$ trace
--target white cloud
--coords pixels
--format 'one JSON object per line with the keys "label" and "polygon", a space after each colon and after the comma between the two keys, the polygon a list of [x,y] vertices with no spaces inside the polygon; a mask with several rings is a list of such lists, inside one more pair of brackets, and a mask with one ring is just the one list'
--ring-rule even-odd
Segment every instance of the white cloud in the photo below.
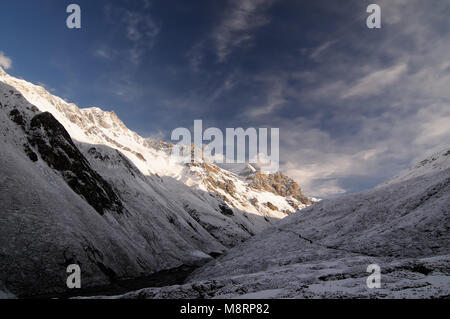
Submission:
{"label": "white cloud", "polygon": [[287,174],[289,176],[295,179],[299,184],[306,195],[312,195],[320,197],[325,196],[330,196],[342,194],[346,192],[346,190],[338,185],[339,183],[338,179],[330,176],[330,172],[326,172],[331,168],[323,166],[323,163],[300,166],[296,163],[288,162],[283,168]]}
{"label": "white cloud", "polygon": [[221,62],[225,61],[233,49],[245,43],[248,43],[252,38],[252,31],[265,25],[271,21],[265,13],[275,0],[230,0],[230,6],[226,12],[223,19],[213,34],[213,38],[216,45],[216,54]]}
{"label": "white cloud", "polygon": [[[130,62],[135,66],[139,66],[145,53],[152,49],[158,37],[161,28],[160,24],[152,15],[150,11],[151,5],[151,1],[145,1],[140,3],[141,7],[140,10],[130,10],[122,6],[118,3],[112,4],[107,4],[104,9],[106,19],[111,26],[111,32],[106,43],[109,48],[117,48],[115,51],[107,50],[101,47],[94,52],[97,57],[106,59],[114,57],[122,56],[121,61],[129,64]],[[130,43],[125,49],[118,49],[116,45],[118,35],[122,35]]]}
{"label": "white cloud", "polygon": [[372,72],[368,74],[359,80],[351,87],[347,91],[342,94],[342,98],[346,98],[358,96],[362,96],[367,97],[378,93],[388,86],[395,82],[405,73],[407,69],[407,64],[402,63],[386,69],[378,70]]}
{"label": "white cloud", "polygon": [[311,52],[309,56],[312,60],[317,61],[319,61],[321,56],[331,47],[339,41],[336,40],[330,40],[323,43],[323,44],[316,48]]}
{"label": "white cloud", "polygon": [[143,13],[130,11],[126,11],[123,16],[123,20],[125,24],[126,38],[131,41],[132,45],[128,52],[130,60],[134,65],[139,65],[144,54],[148,49],[152,48],[161,29],[148,13]]}
{"label": "white cloud", "polygon": [[7,57],[1,50],[0,52],[0,66],[4,68],[5,69],[10,69],[12,66],[12,62],[11,58]]}
{"label": "white cloud", "polygon": [[416,144],[416,147],[439,144],[444,145],[450,142],[450,103],[445,104],[434,104],[420,110],[415,116],[418,134],[415,137],[414,143]]}
{"label": "white cloud", "polygon": [[203,61],[204,57],[203,52],[204,47],[204,43],[205,42],[202,41],[195,43],[191,48],[186,54],[186,58],[187,58],[190,69],[195,73],[197,73],[201,71],[201,65]]}
{"label": "white cloud", "polygon": [[[381,113],[374,115],[366,115],[355,113],[350,113],[321,114],[328,121],[326,127],[320,128],[321,116],[317,120],[302,118],[303,119],[281,121],[275,124],[281,128],[280,157],[283,162],[281,166],[283,171],[294,178],[304,189],[306,194],[327,197],[347,192],[346,179],[380,181],[391,177],[400,171],[431,152],[438,151],[448,146],[450,142],[450,103],[432,104],[422,104],[418,110],[391,107]],[[348,122],[354,133],[348,133],[343,136],[336,136],[326,131],[330,128],[341,126]],[[355,128],[355,122],[359,124],[359,128]],[[345,119],[352,118],[351,122]]]}
{"label": "white cloud", "polygon": [[226,77],[223,81],[221,85],[216,88],[212,93],[206,100],[207,104],[211,104],[226,93],[232,90],[236,85],[236,74],[232,73]]}
{"label": "white cloud", "polygon": [[322,198],[342,194],[348,191],[342,184],[343,179],[350,177],[368,177],[378,169],[377,164],[384,151],[382,145],[365,145],[361,142],[349,139],[340,139],[319,128],[320,119],[300,117],[295,119],[283,120],[277,123],[280,128],[280,158],[282,162],[281,169],[297,181],[307,195],[317,196]]}
{"label": "white cloud", "polygon": [[252,107],[247,108],[244,113],[245,116],[252,118],[268,115],[276,111],[286,103],[285,92],[285,84],[283,78],[275,78],[269,80],[266,98],[264,104]]}
{"label": "white cloud", "polygon": [[112,58],[112,55],[110,50],[103,48],[97,48],[93,53],[95,57],[108,60]]}
{"label": "white cloud", "polygon": [[441,137],[446,137],[450,136],[450,117],[437,118],[435,122],[424,123],[422,126],[423,134],[417,137],[416,141],[419,143],[424,143],[431,140],[435,140]]}

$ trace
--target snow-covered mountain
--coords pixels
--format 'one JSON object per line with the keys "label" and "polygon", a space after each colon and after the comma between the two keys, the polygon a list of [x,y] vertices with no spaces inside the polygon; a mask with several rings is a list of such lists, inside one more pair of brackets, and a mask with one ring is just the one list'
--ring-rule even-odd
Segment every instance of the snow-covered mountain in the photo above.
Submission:
{"label": "snow-covered mountain", "polygon": [[[448,298],[450,289],[450,147],[426,159],[387,182],[371,190],[338,198],[325,200],[288,217],[195,271],[184,285],[159,288],[149,288],[129,293],[118,298],[244,298],[433,298],[437,297]],[[372,264],[380,265],[381,272],[381,289],[369,289],[366,284],[368,276],[367,267]]]}
{"label": "snow-covered mountain", "polygon": [[206,162],[194,162],[186,165],[177,163],[171,156],[172,144],[144,138],[128,129],[114,112],[105,112],[98,108],[81,109],[47,92],[44,88],[10,76],[0,69],[0,202],[2,209],[0,219],[0,286],[16,294],[54,293],[65,291],[66,266],[75,262],[82,266],[84,287],[105,285],[117,280],[145,276],[157,272],[195,266],[206,262],[263,230],[277,221],[310,204],[296,183],[282,174],[274,176],[254,171],[246,176]]}

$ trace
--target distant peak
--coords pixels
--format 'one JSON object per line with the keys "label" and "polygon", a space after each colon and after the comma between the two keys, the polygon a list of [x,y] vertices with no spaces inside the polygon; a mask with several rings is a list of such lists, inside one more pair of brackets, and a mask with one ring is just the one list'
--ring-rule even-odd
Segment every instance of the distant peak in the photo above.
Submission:
{"label": "distant peak", "polygon": [[122,121],[117,115],[114,111],[105,111],[98,107],[93,107],[89,108],[85,108],[81,110],[83,113],[88,114],[92,114],[96,119],[96,121],[105,127],[110,127],[111,125],[115,125],[121,127],[125,129],[128,129]]}

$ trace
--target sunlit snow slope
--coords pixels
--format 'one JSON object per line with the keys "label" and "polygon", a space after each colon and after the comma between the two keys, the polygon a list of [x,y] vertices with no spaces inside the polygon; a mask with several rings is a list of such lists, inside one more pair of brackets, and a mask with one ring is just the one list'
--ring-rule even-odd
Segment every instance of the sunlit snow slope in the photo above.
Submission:
{"label": "sunlit snow slope", "polygon": [[0,69],[0,204],[2,208],[0,219],[0,285],[15,295],[30,295],[65,291],[66,266],[74,262],[82,266],[84,287],[103,285],[123,279],[144,276],[164,270],[199,265],[221,254],[231,247],[246,240],[280,219],[309,204],[297,185],[285,176],[271,176],[263,174],[258,185],[253,185],[253,179],[236,174],[212,164],[196,162],[186,165],[174,162],[170,156],[172,145],[143,138],[127,128],[113,112],[104,112],[98,108],[82,109],[48,93],[44,88],[10,76]]}

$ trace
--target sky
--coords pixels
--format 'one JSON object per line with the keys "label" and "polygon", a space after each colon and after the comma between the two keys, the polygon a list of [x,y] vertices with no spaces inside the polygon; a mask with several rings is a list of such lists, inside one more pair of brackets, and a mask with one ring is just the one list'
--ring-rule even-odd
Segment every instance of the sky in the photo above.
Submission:
{"label": "sky", "polygon": [[[195,119],[202,119],[204,127],[280,128],[280,169],[297,181],[307,194],[325,198],[368,189],[391,177],[427,155],[450,145],[450,2],[438,0],[362,0],[334,1],[254,0],[199,1],[101,0],[3,0],[0,15],[0,65],[10,74],[44,86],[52,93],[82,107],[99,107],[105,110],[114,110],[129,128],[146,137],[169,140],[172,130],[178,127],[192,128]],[[66,28],[66,7],[72,2],[81,6],[82,27],[78,30]],[[379,30],[366,28],[367,7],[371,2],[380,5],[382,26]]]}

